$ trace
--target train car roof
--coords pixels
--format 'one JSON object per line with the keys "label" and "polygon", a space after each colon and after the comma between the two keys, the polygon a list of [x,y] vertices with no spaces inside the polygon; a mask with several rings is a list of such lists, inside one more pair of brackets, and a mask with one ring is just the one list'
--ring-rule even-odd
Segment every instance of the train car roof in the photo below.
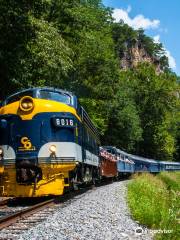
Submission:
{"label": "train car roof", "polygon": [[105,148],[114,149],[119,153],[131,158],[132,160],[141,161],[147,162],[150,163],[159,163],[167,165],[167,164],[176,165],[180,165],[180,162],[173,162],[167,161],[163,161],[152,159],[146,158],[131,154],[125,152],[113,146],[102,146]]}
{"label": "train car roof", "polygon": [[146,158],[131,154],[124,152],[124,151],[112,146],[105,146],[106,149],[106,147],[109,148],[114,149],[119,153],[124,155],[132,159],[133,160],[142,161],[150,163],[159,163],[159,162],[158,160],[150,159]]}
{"label": "train car roof", "polygon": [[158,160],[146,158],[134,155],[131,155],[132,158],[138,161],[144,161],[149,162],[156,163],[160,162]]}
{"label": "train car roof", "polygon": [[180,162],[176,162],[164,161],[160,161],[161,164],[165,164],[165,165],[169,164],[174,165],[180,165]]}

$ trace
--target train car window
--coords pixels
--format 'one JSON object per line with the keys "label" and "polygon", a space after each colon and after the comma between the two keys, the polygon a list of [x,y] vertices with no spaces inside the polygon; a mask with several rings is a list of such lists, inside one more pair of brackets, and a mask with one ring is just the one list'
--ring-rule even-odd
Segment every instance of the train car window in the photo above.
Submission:
{"label": "train car window", "polygon": [[112,154],[116,154],[116,152],[113,148],[111,151]]}
{"label": "train car window", "polygon": [[112,153],[112,150],[111,149],[107,149],[105,150],[109,153]]}
{"label": "train car window", "polygon": [[39,93],[39,94],[38,98],[52,100],[59,102],[65,103],[67,104],[71,104],[71,97],[69,95],[58,92],[54,92],[42,90]]}
{"label": "train car window", "polygon": [[12,103],[18,101],[24,96],[28,96],[33,97],[33,91],[24,91],[26,92],[22,92],[13,96],[10,97],[5,100],[4,105]]}

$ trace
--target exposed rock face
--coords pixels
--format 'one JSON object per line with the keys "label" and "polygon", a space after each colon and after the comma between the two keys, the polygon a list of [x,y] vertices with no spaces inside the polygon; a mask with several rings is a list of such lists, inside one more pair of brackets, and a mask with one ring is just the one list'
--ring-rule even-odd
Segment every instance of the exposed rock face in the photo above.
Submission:
{"label": "exposed rock face", "polygon": [[121,69],[127,70],[125,69],[127,69],[136,67],[139,63],[143,62],[147,62],[152,63],[156,66],[156,70],[158,74],[159,73],[162,71],[160,67],[160,63],[158,59],[153,57],[149,56],[144,47],[137,41],[133,46],[128,46],[126,43],[125,50],[123,53],[123,57],[120,60],[120,65]]}

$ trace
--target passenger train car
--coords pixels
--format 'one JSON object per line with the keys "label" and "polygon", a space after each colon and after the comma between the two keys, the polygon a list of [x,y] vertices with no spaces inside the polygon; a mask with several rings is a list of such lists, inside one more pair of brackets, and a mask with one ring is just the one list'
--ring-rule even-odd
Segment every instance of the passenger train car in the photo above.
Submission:
{"label": "passenger train car", "polygon": [[161,161],[160,164],[160,171],[180,171],[180,163],[179,162],[175,162]]}
{"label": "passenger train car", "polygon": [[134,171],[137,172],[146,172],[157,173],[161,170],[160,169],[159,161],[158,161],[151,159],[144,158],[139,156],[131,155],[129,153],[130,158],[131,158],[135,165],[135,167]]}
{"label": "passenger train car", "polygon": [[101,147],[100,146],[100,151],[99,155],[100,159],[100,177],[103,178],[116,178],[118,176],[117,163],[117,159],[116,155],[108,152],[105,148]]}
{"label": "passenger train car", "polygon": [[152,159],[145,158],[127,153],[115,147],[111,146],[105,146],[104,149],[105,149],[110,153],[111,153],[115,155],[117,159],[117,167],[119,175],[123,174],[139,172],[143,172],[158,173],[162,171],[180,171],[180,162],[176,162],[160,161]]}
{"label": "passenger train car", "polygon": [[32,88],[17,93],[9,97],[1,104],[0,113],[0,196],[32,197],[48,195],[59,195],[63,194],[64,188],[69,186],[75,181],[83,182],[90,181],[97,177],[99,162],[99,146],[100,142],[98,133],[84,109],[79,105],[77,97],[73,94],[69,92],[53,88]]}
{"label": "passenger train car", "polygon": [[130,173],[134,173],[135,169],[135,164],[132,160],[127,153],[115,147],[109,146],[104,146],[103,148],[107,150],[109,153],[113,154],[116,158],[117,169],[120,176],[120,174],[125,174],[126,174],[126,175]]}

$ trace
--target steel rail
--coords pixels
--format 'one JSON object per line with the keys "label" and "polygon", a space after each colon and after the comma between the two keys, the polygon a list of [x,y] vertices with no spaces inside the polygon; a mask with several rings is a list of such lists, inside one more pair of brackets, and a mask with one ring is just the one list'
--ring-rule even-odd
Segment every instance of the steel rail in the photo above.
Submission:
{"label": "steel rail", "polygon": [[45,201],[37,204],[31,207],[25,209],[4,217],[2,218],[0,218],[0,230],[1,230],[6,227],[10,226],[11,224],[15,223],[19,220],[29,216],[39,211],[48,206],[50,206],[54,204],[54,199],[50,199],[50,200]]}

